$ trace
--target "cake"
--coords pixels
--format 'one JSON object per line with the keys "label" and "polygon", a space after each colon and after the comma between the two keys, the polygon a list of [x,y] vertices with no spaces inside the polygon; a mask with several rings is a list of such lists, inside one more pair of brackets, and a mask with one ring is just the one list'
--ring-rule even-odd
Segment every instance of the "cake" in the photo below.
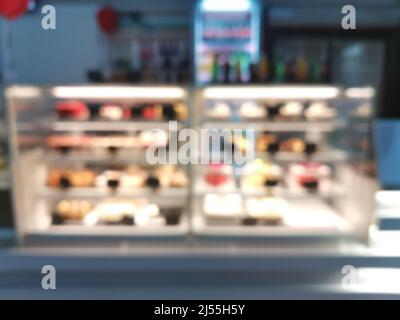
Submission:
{"label": "cake", "polygon": [[63,120],[87,120],[90,116],[90,112],[88,107],[84,102],[78,101],[63,101],[56,103],[55,107],[59,118]]}
{"label": "cake", "polygon": [[292,138],[285,140],[280,143],[280,151],[290,152],[299,153],[303,153],[306,149],[306,143],[300,138]]}
{"label": "cake", "polygon": [[122,106],[110,104],[111,105],[105,105],[101,106],[99,111],[99,115],[102,119],[114,121],[126,119],[130,118],[130,110],[128,109],[123,108]]}
{"label": "cake", "polygon": [[214,217],[233,217],[237,216],[241,214],[243,209],[242,204],[242,197],[238,194],[229,194],[225,195],[213,194],[207,194],[204,198],[203,208],[204,212],[207,216]]}
{"label": "cake", "polygon": [[148,130],[141,132],[139,135],[139,142],[141,146],[142,147],[146,148],[151,147],[166,147],[168,144],[169,138],[167,132],[166,132],[162,130]]}
{"label": "cake", "polygon": [[304,108],[302,103],[298,102],[288,102],[288,103],[282,106],[279,111],[279,116],[278,116],[280,120],[297,120],[301,118],[302,114]]}
{"label": "cake", "polygon": [[268,197],[266,198],[255,198],[247,199],[245,203],[246,211],[249,218],[254,219],[259,222],[264,223],[268,225],[280,225],[283,221],[283,217],[285,213],[288,209],[288,204],[285,200],[278,198],[272,198]]}
{"label": "cake", "polygon": [[95,184],[96,174],[94,171],[88,169],[76,170],[55,169],[51,169],[48,175],[47,182],[48,187],[59,187],[63,188],[76,187],[84,188],[85,187],[91,187]]}
{"label": "cake", "polygon": [[241,106],[239,110],[239,114],[241,118],[246,119],[256,119],[265,118],[267,115],[267,110],[265,107],[261,106],[256,103],[252,102],[246,102],[241,105]]}
{"label": "cake", "polygon": [[244,172],[245,174],[242,178],[242,184],[244,188],[248,188],[267,187],[273,187],[279,184],[280,180],[281,182],[283,172],[280,166],[272,163],[266,162],[260,159],[256,159],[252,164],[246,166]]}
{"label": "cake", "polygon": [[188,186],[189,182],[186,172],[181,168],[177,166],[173,165],[165,165],[161,166],[154,171],[154,176],[158,178],[160,182],[161,187],[170,188],[182,188]]}
{"label": "cake", "polygon": [[304,113],[307,120],[311,121],[328,120],[335,118],[337,114],[337,112],[334,108],[330,107],[327,103],[323,102],[317,102],[313,103],[306,109]]}
{"label": "cake", "polygon": [[279,149],[279,141],[276,135],[265,133],[257,137],[256,144],[256,150],[259,152],[277,152]]}
{"label": "cake", "polygon": [[290,166],[289,171],[290,176],[294,182],[299,186],[306,189],[311,190],[315,190],[319,188],[322,181],[329,178],[332,174],[332,169],[328,166],[323,164],[311,162],[303,162],[305,163],[295,164]]}
{"label": "cake", "polygon": [[208,118],[215,119],[225,119],[230,117],[231,115],[231,110],[230,106],[226,103],[225,103],[219,102],[221,103],[217,103],[214,107],[207,110],[206,115]]}
{"label": "cake", "polygon": [[145,226],[155,224],[165,224],[165,219],[160,215],[160,211],[158,206],[154,204],[150,204],[143,199],[133,201],[123,200],[107,200],[99,204],[87,214],[84,220],[85,224],[90,225],[100,224],[115,225],[130,225]]}
{"label": "cake", "polygon": [[63,220],[79,221],[83,220],[88,213],[92,210],[92,206],[90,202],[86,201],[79,201],[75,200],[67,201],[69,200],[64,200],[57,203],[55,211],[55,215]]}

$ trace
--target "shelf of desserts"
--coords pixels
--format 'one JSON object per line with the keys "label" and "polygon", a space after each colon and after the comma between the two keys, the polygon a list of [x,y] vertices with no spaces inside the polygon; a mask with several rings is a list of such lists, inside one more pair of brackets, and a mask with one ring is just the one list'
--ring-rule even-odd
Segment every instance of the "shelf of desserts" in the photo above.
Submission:
{"label": "shelf of desserts", "polygon": [[241,134],[233,133],[232,135],[222,136],[223,140],[219,145],[219,149],[208,151],[212,155],[233,155],[233,152],[245,155],[250,151],[254,151],[255,158],[278,163],[303,162],[318,162],[327,163],[346,162],[351,158],[348,152],[329,145],[325,138],[318,133],[317,135],[307,133],[273,132],[263,131],[250,136],[242,133]]}
{"label": "shelf of desserts", "polygon": [[252,163],[246,165],[237,172],[238,168],[234,168],[229,165],[208,165],[197,168],[194,189],[196,196],[200,197],[209,194],[222,194],[239,193],[246,198],[257,196],[263,196],[290,198],[316,198],[327,199],[343,197],[346,195],[345,189],[338,183],[335,182],[332,168],[328,165],[312,162],[293,163],[286,166],[282,166],[256,158]]}
{"label": "shelf of desserts", "polygon": [[265,103],[263,104],[252,101],[238,102],[222,102],[218,101],[207,101],[205,113],[205,119],[202,125],[207,128],[244,129],[251,128],[257,131],[282,131],[289,132],[316,131],[329,132],[346,127],[346,121],[342,119],[337,119],[337,110],[326,101],[312,102],[291,101],[284,103]]}
{"label": "shelf of desserts", "polygon": [[193,219],[193,227],[199,235],[219,237],[229,236],[250,237],[273,237],[309,236],[314,237],[339,236],[343,237],[344,234],[351,234],[351,228],[345,220],[340,216],[323,199],[286,199],[279,197],[268,196],[245,198],[237,192],[225,195],[215,194],[208,194],[202,200],[197,202],[196,213]]}
{"label": "shelf of desserts", "polygon": [[54,198],[58,198],[99,199],[107,197],[112,198],[122,198],[126,197],[133,198],[169,198],[176,202],[178,198],[185,200],[188,196],[189,191],[188,188],[189,182],[187,173],[184,169],[177,166],[167,165],[156,167],[127,166],[121,165],[109,166],[111,165],[93,165],[77,169],[51,168],[48,172],[46,187],[40,189],[37,194],[39,197]]}
{"label": "shelf of desserts", "polygon": [[149,147],[156,148],[163,151],[168,155],[170,151],[168,150],[169,138],[167,131],[160,130],[145,130],[129,134],[114,133],[90,134],[82,134],[74,135],[70,133],[49,135],[46,140],[46,154],[45,161],[52,162],[62,161],[69,162],[121,162],[146,164],[146,152]]}
{"label": "shelf of desserts", "polygon": [[140,131],[153,129],[168,130],[168,121],[178,121],[181,128],[183,122],[187,120],[187,107],[184,102],[166,103],[149,103],[129,104],[125,102],[115,103],[87,103],[83,101],[74,100],[57,101],[55,107],[56,112],[55,121],[51,122],[51,130],[58,132],[107,132]]}
{"label": "shelf of desserts", "polygon": [[[132,228],[135,227],[135,236],[143,235],[157,231],[157,235],[162,235],[166,233],[176,234],[176,231],[181,230],[182,235],[185,231],[184,225],[187,224],[183,206],[176,205],[161,205],[144,198],[132,199],[111,199],[107,198],[96,201],[92,201],[75,199],[64,199],[51,204],[51,223],[48,231],[53,232],[59,231],[63,234],[66,232],[83,232],[86,234],[90,233],[109,234],[114,232],[118,235],[123,235],[125,230],[128,235],[132,235]],[[111,226],[115,227],[110,229]]]}

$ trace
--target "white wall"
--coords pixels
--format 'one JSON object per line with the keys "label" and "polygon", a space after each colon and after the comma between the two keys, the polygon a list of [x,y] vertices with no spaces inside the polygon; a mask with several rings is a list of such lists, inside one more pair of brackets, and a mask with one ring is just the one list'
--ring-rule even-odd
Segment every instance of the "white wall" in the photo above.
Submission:
{"label": "white wall", "polygon": [[42,15],[38,12],[34,14],[28,14],[21,19],[11,22],[12,50],[12,58],[16,71],[16,82],[25,83],[64,83],[85,81],[85,71],[89,68],[94,68],[100,64],[101,36],[98,30],[95,18],[95,14],[97,6],[93,4],[81,5],[75,7],[68,5],[61,4],[56,6],[57,10],[57,29],[53,31],[46,31],[41,28],[41,21]]}
{"label": "white wall", "polygon": [[[77,83],[86,81],[86,70],[100,67],[104,60],[104,46],[96,21],[96,13],[99,7],[105,3],[113,3],[118,10],[127,10],[163,12],[174,11],[191,12],[195,0],[127,0],[101,1],[92,0],[76,1],[50,0],[45,3],[55,4],[57,11],[57,31],[44,31],[41,27],[41,12],[26,15],[11,24],[11,33],[13,41],[12,58],[15,68],[15,81],[21,83],[49,84],[54,83]],[[275,24],[284,23],[302,23],[307,24],[317,18],[331,25],[337,25],[340,17],[336,1],[318,0],[322,9],[316,9],[316,7],[304,8],[315,0],[301,0],[302,4],[299,8],[299,0],[266,0],[266,4],[273,5],[271,23]],[[373,1],[357,0],[356,3],[368,3],[369,7],[358,15],[363,25],[369,21],[380,24],[392,23],[400,20],[400,9],[394,10],[387,7],[371,8]],[[5,48],[0,48],[0,62],[1,60],[1,52]],[[384,1],[378,1],[382,6]],[[388,4],[393,2],[384,0]],[[0,23],[0,37],[2,32]],[[324,5],[329,3],[329,8]]]}

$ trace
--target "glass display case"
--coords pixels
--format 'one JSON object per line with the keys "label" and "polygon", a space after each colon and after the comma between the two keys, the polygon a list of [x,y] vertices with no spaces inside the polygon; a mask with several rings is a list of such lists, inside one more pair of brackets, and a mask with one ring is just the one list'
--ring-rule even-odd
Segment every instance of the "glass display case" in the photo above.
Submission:
{"label": "glass display case", "polygon": [[[69,86],[47,87],[13,86],[6,90],[9,116],[14,206],[18,234],[21,240],[108,239],[175,239],[183,241],[226,240],[240,243],[249,240],[268,241],[274,239],[317,241],[367,239],[369,227],[373,224],[373,198],[378,187],[374,172],[374,155],[370,144],[375,90],[368,88],[345,88],[323,85],[234,85],[230,86],[212,86],[190,90],[175,86]],[[185,138],[195,142],[188,151]]]}
{"label": "glass display case", "polygon": [[6,90],[9,111],[12,171],[14,186],[13,191],[17,230],[20,240],[50,239],[59,240],[88,237],[151,239],[152,237],[173,239],[188,234],[188,216],[189,184],[187,167],[162,163],[149,164],[148,158],[152,151],[169,154],[174,151],[170,146],[169,122],[174,121],[177,132],[188,125],[188,93],[184,88],[173,86],[69,86],[47,87],[13,86]]}
{"label": "glass display case", "polygon": [[223,155],[219,159],[236,159],[232,154],[247,155],[244,161],[232,161],[227,166],[226,161],[216,161],[196,166],[193,172],[194,193],[192,207],[194,233],[206,239],[293,239],[311,240],[344,239],[366,239],[373,219],[373,195],[377,188],[376,178],[368,170],[373,160],[370,146],[373,114],[374,90],[370,88],[345,88],[323,85],[279,85],[257,86],[210,86],[197,91],[193,123],[197,130],[213,129],[222,143],[211,146],[212,151]]}

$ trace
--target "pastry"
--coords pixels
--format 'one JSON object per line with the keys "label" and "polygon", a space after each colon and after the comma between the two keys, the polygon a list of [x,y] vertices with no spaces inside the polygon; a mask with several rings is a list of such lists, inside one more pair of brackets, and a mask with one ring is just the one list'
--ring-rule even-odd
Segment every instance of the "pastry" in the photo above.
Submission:
{"label": "pastry", "polygon": [[158,120],[160,120],[162,116],[163,110],[162,106],[159,104],[155,105],[149,105],[145,106],[142,110],[142,118],[145,120],[153,121]]}
{"label": "pastry", "polygon": [[281,182],[283,172],[281,167],[275,164],[265,162],[261,159],[257,159],[251,164],[246,166],[244,172],[245,174],[242,178],[242,183],[244,188],[251,187],[249,188],[258,187],[262,187],[264,186],[269,187],[273,187],[279,184],[280,180]]}
{"label": "pastry", "polygon": [[114,225],[131,225],[144,226],[154,224],[165,224],[165,219],[160,215],[160,211],[157,205],[153,204],[149,204],[146,200],[139,200],[141,199],[133,201],[113,200],[108,200],[103,202],[98,205],[91,211],[87,214],[84,220],[87,225],[103,224]]}
{"label": "pastry", "polygon": [[138,167],[129,167],[122,176],[120,182],[121,182],[121,186],[125,188],[140,188],[144,187],[148,175],[146,171]]}
{"label": "pastry", "polygon": [[95,184],[96,174],[91,170],[86,169],[78,170],[71,170],[55,169],[51,169],[48,175],[47,184],[50,187],[59,187],[63,188],[76,187],[84,188],[85,187],[91,187]]}
{"label": "pastry", "polygon": [[217,194],[207,194],[204,199],[203,209],[205,214],[209,216],[232,217],[240,215],[242,212],[242,197],[238,194],[219,195]]}
{"label": "pastry", "polygon": [[103,188],[108,187],[112,188],[116,188],[120,186],[120,182],[123,174],[121,171],[115,171],[109,170],[104,172],[100,175],[96,177],[95,183],[96,187]]}
{"label": "pastry", "polygon": [[166,165],[162,166],[155,170],[154,175],[156,177],[159,179],[161,187],[168,188],[181,188],[186,187],[189,183],[189,181],[186,173],[183,169],[173,165]]}
{"label": "pastry", "polygon": [[146,130],[148,131],[144,131],[139,134],[139,142],[141,146],[145,148],[152,147],[167,147],[169,139],[167,132],[166,132],[162,130]]}
{"label": "pastry", "polygon": [[288,208],[288,204],[285,200],[278,198],[268,198],[255,198],[246,200],[245,204],[246,208],[246,212],[249,217],[263,223],[270,225],[280,225],[283,221],[283,216]]}
{"label": "pastry", "polygon": [[230,177],[228,171],[227,173],[228,167],[223,165],[213,164],[215,165],[208,165],[208,169],[209,171],[205,174],[204,178],[207,184],[214,187],[219,187],[224,185],[230,181]]}
{"label": "pastry", "polygon": [[76,221],[83,220],[87,214],[91,211],[92,207],[89,201],[79,201],[75,200],[67,201],[69,200],[64,200],[60,202],[56,205],[56,207],[55,214],[60,218],[64,220],[69,220]]}
{"label": "pastry", "polygon": [[142,207],[139,207],[136,212],[134,217],[135,221],[136,226],[160,225],[165,225],[166,222],[164,217],[160,215],[160,210],[158,206],[154,204],[150,204]]}
{"label": "pastry", "polygon": [[336,117],[337,113],[337,112],[334,108],[330,107],[327,103],[323,102],[317,102],[313,103],[306,109],[304,113],[307,120],[311,121],[328,120]]}
{"label": "pastry", "polygon": [[237,135],[233,137],[232,142],[233,145],[235,149],[231,151],[238,151],[244,153],[249,150],[250,146],[250,143],[247,138],[240,136]]}
{"label": "pastry", "polygon": [[275,135],[266,133],[257,137],[256,146],[256,150],[259,152],[277,152],[279,149],[279,141],[277,137]]}
{"label": "pastry", "polygon": [[130,117],[130,110],[117,105],[109,104],[111,105],[105,105],[101,106],[99,110],[99,114],[102,119],[114,121],[126,119]]}
{"label": "pastry", "polygon": [[240,117],[244,119],[255,119],[264,118],[267,116],[267,112],[266,108],[257,104],[253,102],[245,102],[240,108],[239,113]]}
{"label": "pastry", "polygon": [[280,143],[280,150],[282,151],[289,152],[300,153],[304,152],[306,148],[306,144],[302,139],[298,138],[291,138],[289,139],[284,141]]}
{"label": "pastry", "polygon": [[207,110],[206,116],[209,118],[214,119],[225,119],[230,117],[231,113],[231,109],[229,105],[225,103],[218,103],[212,108]]}
{"label": "pastry", "polygon": [[178,103],[174,105],[174,110],[176,117],[176,119],[180,121],[184,121],[187,120],[188,116],[188,108],[186,104],[182,103]]}
{"label": "pastry", "polygon": [[87,106],[84,102],[78,101],[61,101],[63,102],[58,102],[56,105],[56,109],[59,119],[76,120],[86,120],[89,118],[90,114],[89,110]]}
{"label": "pastry", "polygon": [[104,224],[134,224],[134,216],[136,212],[137,208],[137,204],[132,201],[108,200],[99,204],[91,211],[87,214],[84,220],[85,224],[89,225]]}
{"label": "pastry", "polygon": [[332,170],[329,166],[318,163],[308,162],[299,164],[291,165],[289,169],[289,173],[292,177],[297,185],[304,188],[312,190],[318,189],[321,182],[321,180],[328,179],[332,174]]}
{"label": "pastry", "polygon": [[303,109],[304,109],[303,105],[299,102],[289,102],[281,107],[279,111],[279,118],[282,120],[298,120],[302,115]]}

